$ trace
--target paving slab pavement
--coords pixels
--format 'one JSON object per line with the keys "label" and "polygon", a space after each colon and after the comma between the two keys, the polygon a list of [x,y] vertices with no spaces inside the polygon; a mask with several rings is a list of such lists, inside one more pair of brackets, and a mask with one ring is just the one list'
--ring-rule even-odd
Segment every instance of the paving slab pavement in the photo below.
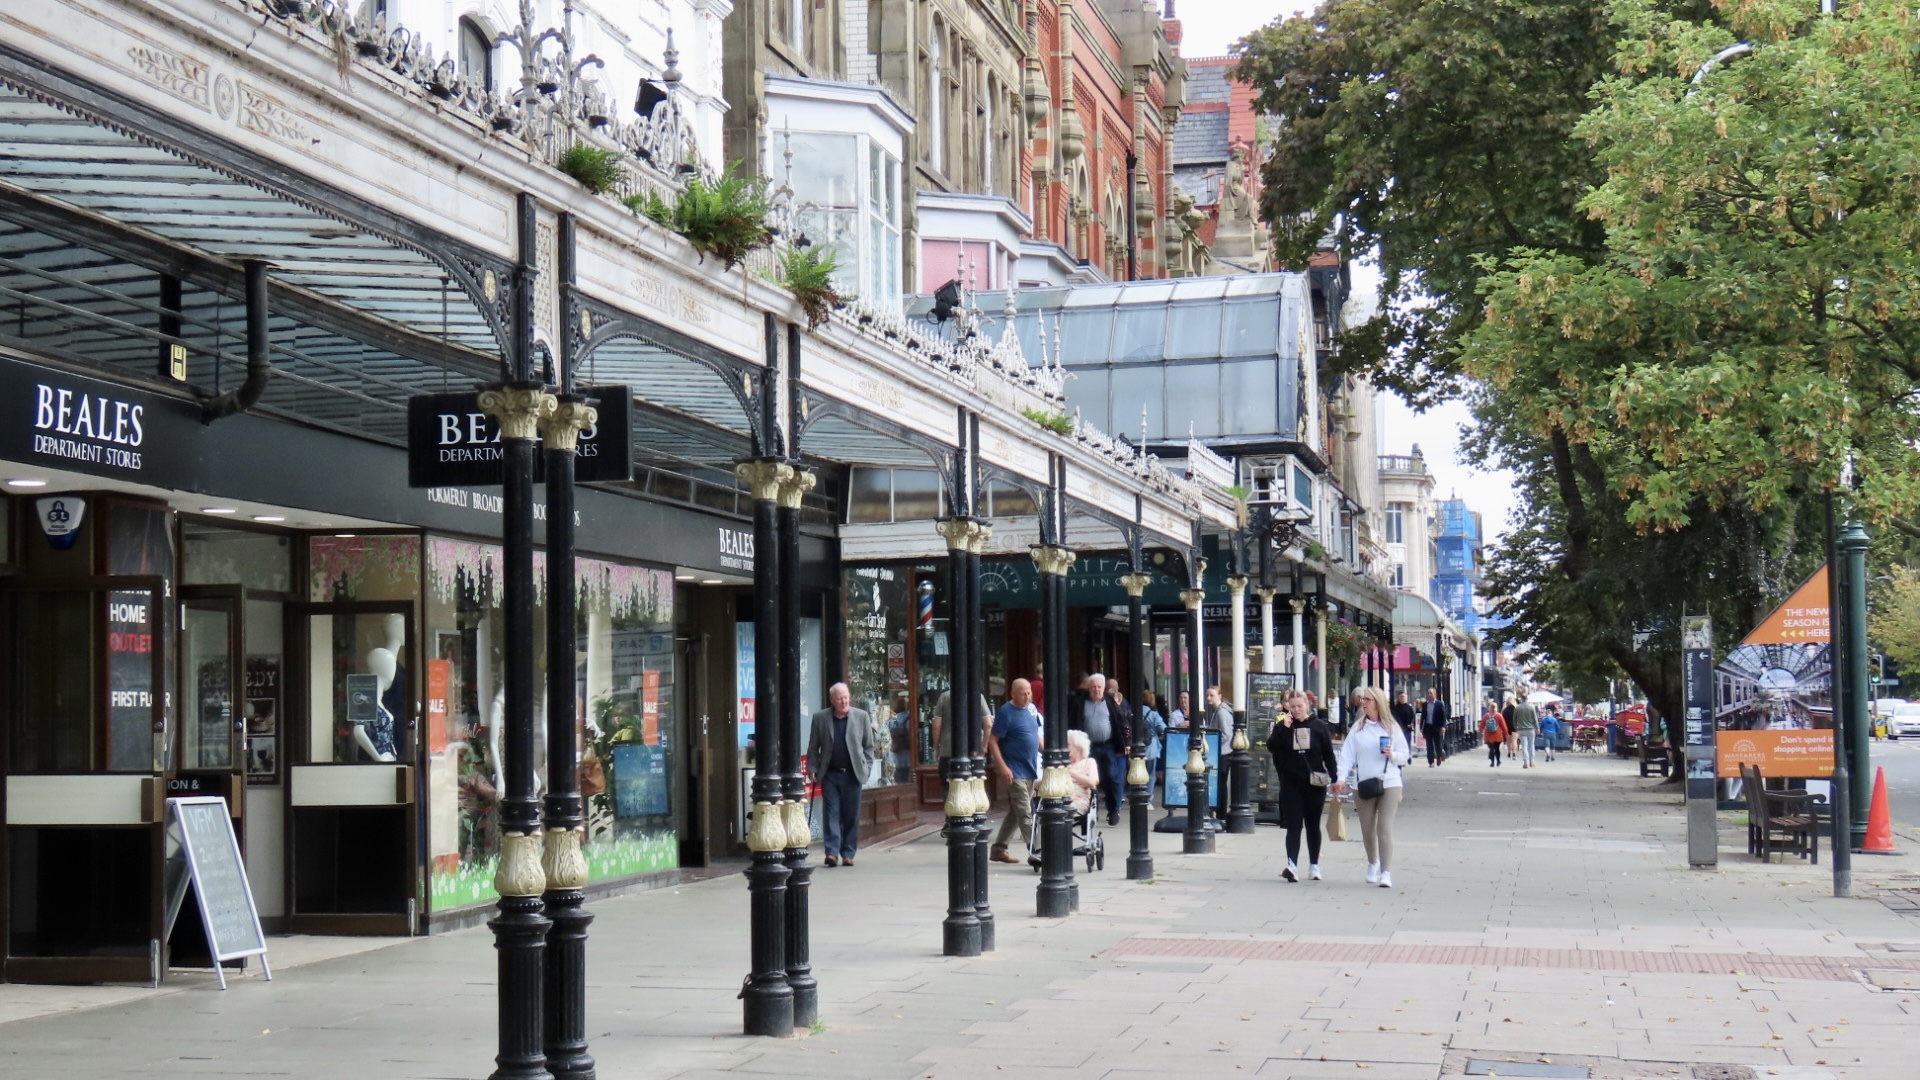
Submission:
{"label": "paving slab pavement", "polygon": [[[1324,882],[1281,882],[1281,831],[1219,837],[1216,855],[1181,856],[1178,834],[1154,834],[1155,879],[1124,881],[1125,830],[1108,830],[1109,870],[1080,876],[1081,911],[1065,921],[1033,916],[1035,875],[1023,866],[993,867],[998,951],[970,960],[938,956],[946,855],[938,835],[864,854],[857,869],[819,870],[813,894],[813,960],[821,989],[822,1028],[785,1041],[741,1037],[737,990],[747,967],[745,884],[734,875],[594,902],[588,996],[588,1035],[604,1079],[782,1075],[875,1078],[1152,1077],[1437,1078],[1506,1064],[1610,1080],[1909,1079],[1919,1039],[1920,919],[1881,899],[1920,880],[1908,857],[1855,861],[1857,899],[1832,899],[1828,864],[1757,864],[1745,855],[1743,819],[1722,814],[1722,865],[1709,872],[1685,867],[1684,812],[1677,793],[1617,759],[1565,754],[1551,766],[1491,769],[1469,754],[1436,769],[1414,766],[1399,820],[1392,891],[1365,885],[1359,840],[1326,845]],[[494,956],[488,931],[477,929],[406,942],[273,938],[276,979],[239,978],[222,994],[208,975],[181,973],[161,989],[0,986],[0,1077],[273,1076],[367,1080],[488,1076],[494,1044]]]}

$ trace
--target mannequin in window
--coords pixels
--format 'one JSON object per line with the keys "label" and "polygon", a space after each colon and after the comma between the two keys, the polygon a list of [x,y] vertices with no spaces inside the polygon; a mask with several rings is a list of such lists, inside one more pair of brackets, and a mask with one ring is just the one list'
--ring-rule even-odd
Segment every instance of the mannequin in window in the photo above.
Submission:
{"label": "mannequin in window", "polygon": [[[504,686],[495,693],[488,726],[488,742],[496,789],[503,793],[507,790],[504,771],[505,691]],[[545,694],[536,695],[534,712],[533,767],[533,791],[536,796],[543,795],[546,781],[547,744],[547,711]]]}
{"label": "mannequin in window", "polygon": [[397,739],[401,716],[406,714],[406,691],[399,659],[404,643],[405,618],[398,613],[385,616],[383,627],[383,644],[370,650],[366,657],[366,669],[378,679],[379,697],[373,720],[355,725],[353,737],[363,756],[376,762],[394,762],[397,757]]}

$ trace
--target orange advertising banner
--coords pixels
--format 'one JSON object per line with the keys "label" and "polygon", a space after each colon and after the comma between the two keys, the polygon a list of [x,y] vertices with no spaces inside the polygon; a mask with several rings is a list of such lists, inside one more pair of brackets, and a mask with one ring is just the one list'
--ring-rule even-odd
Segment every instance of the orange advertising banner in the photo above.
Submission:
{"label": "orange advertising banner", "polygon": [[1741,765],[1757,765],[1765,778],[1826,778],[1832,775],[1834,760],[1834,740],[1832,730],[1808,729],[1784,729],[1780,730],[1723,730],[1716,733],[1717,774],[1723,778],[1738,778]]}
{"label": "orange advertising banner", "polygon": [[429,752],[439,753],[447,750],[450,735],[448,702],[451,680],[451,662],[444,659],[429,659],[427,663],[427,686],[426,701],[428,745]]}
{"label": "orange advertising banner", "polygon": [[1831,639],[1828,569],[1824,564],[1782,604],[1764,619],[1741,643],[1747,645],[1828,643]]}
{"label": "orange advertising banner", "polygon": [[642,673],[642,742],[650,746],[660,745],[659,728],[659,695],[661,680],[661,673],[655,669]]}

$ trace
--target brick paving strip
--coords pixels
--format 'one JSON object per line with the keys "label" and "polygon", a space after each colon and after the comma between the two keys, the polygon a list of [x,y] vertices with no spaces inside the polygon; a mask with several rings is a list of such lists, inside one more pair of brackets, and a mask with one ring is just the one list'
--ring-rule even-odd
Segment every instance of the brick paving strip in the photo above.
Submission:
{"label": "brick paving strip", "polygon": [[1717,953],[1482,946],[1413,945],[1258,940],[1218,938],[1135,936],[1113,945],[1104,954],[1111,957],[1155,957],[1319,963],[1349,963],[1519,967],[1639,973],[1694,974],[1736,974],[1770,978],[1855,982],[1865,970],[1920,971],[1920,960],[1873,957],[1800,956],[1754,953]]}

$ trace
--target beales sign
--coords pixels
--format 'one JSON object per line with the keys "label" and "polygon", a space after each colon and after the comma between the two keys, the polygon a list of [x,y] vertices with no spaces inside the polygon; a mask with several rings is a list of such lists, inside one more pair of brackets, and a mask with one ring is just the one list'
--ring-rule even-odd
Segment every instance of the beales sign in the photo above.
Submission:
{"label": "beales sign", "polygon": [[[502,449],[498,423],[480,408],[476,392],[416,395],[408,403],[409,486],[419,488],[501,485]],[[631,397],[627,386],[582,387],[579,395],[594,399],[599,421],[580,435],[575,462],[575,479],[579,482],[621,481],[631,479]],[[536,464],[536,478],[543,472]]]}
{"label": "beales sign", "polygon": [[0,365],[0,398],[7,402],[5,423],[0,425],[0,457],[98,475],[143,480],[156,471],[170,472],[198,454],[201,429],[191,403],[71,374],[16,364]]}

